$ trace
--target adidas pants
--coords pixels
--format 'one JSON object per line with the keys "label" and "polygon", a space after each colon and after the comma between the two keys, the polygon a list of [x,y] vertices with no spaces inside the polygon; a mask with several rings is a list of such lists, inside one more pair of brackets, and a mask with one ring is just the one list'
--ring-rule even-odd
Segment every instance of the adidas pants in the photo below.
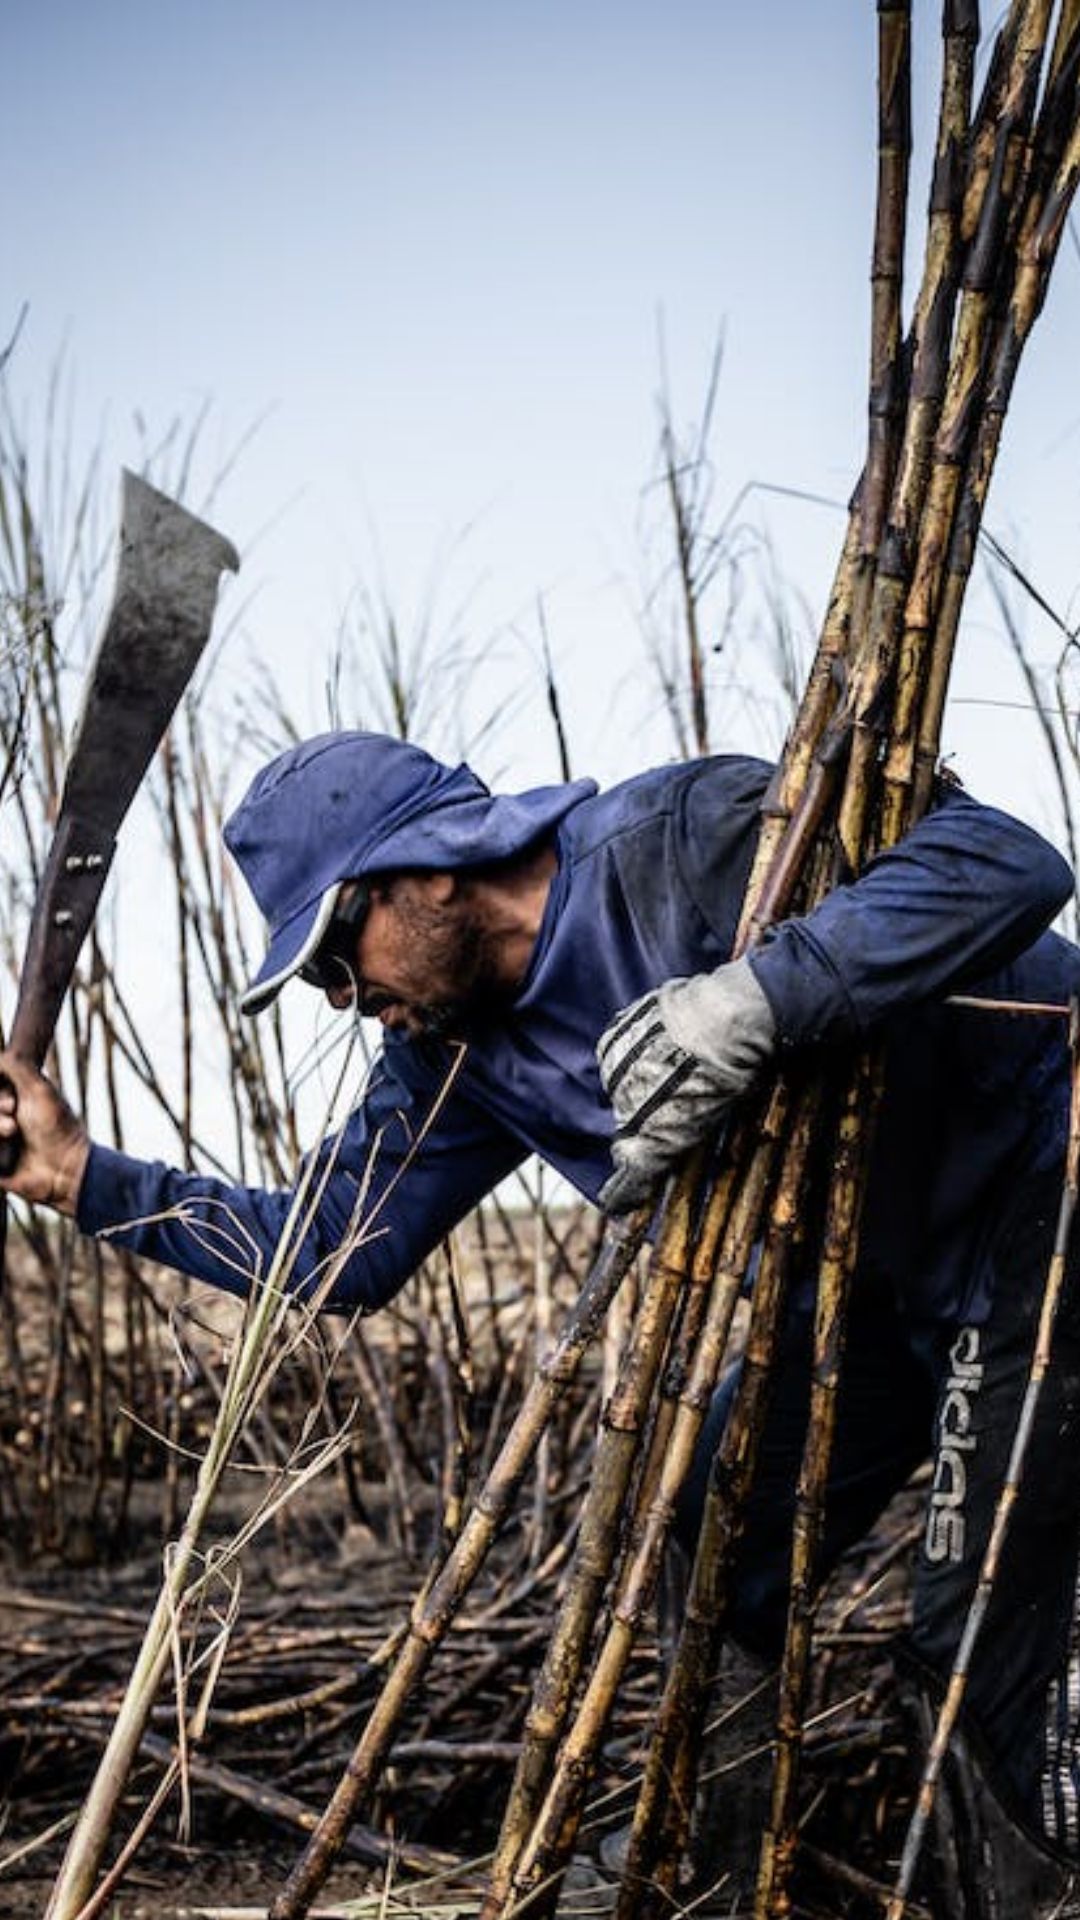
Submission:
{"label": "adidas pants", "polygon": [[[1057,1180],[1027,1181],[1007,1205],[995,1241],[996,1293],[988,1318],[979,1325],[914,1324],[901,1315],[883,1287],[861,1283],[854,1288],[825,1520],[826,1565],[862,1536],[919,1463],[932,1456],[933,1478],[915,1574],[912,1649],[916,1660],[944,1685],[961,1634],[1008,1458],[1027,1376],[1054,1234],[1061,1186]],[[1014,1819],[1066,1858],[1080,1856],[1080,1278],[1066,1287],[1028,1459],[999,1574],[969,1675],[964,1722],[998,1796]],[[805,1433],[811,1329],[807,1312],[791,1312],[738,1557],[732,1631],[751,1650],[775,1658],[783,1644],[795,1485]],[[679,1538],[691,1551],[712,1458],[734,1390],[733,1377],[718,1389],[678,1517]]]}

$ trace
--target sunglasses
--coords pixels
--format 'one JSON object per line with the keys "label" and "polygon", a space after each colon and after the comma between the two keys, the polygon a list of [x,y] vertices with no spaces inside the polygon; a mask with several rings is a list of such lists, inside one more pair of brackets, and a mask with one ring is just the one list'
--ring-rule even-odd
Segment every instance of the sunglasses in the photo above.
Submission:
{"label": "sunglasses", "polygon": [[363,881],[354,881],[347,897],[335,910],[316,950],[298,970],[301,979],[325,992],[357,980],[356,943],[371,905],[371,890]]}

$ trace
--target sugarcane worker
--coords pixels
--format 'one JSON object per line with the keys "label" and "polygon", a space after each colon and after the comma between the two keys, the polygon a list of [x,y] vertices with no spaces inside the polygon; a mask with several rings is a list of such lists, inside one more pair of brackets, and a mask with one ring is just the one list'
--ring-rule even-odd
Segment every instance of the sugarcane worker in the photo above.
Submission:
{"label": "sugarcane worker", "polygon": [[[664,1176],[774,1064],[881,1034],[887,1045],[886,1087],[867,1192],[827,1513],[827,1560],[861,1535],[922,1459],[935,1462],[916,1579],[914,1649],[932,1675],[947,1676],[980,1560],[1030,1353],[1062,1180],[1070,1082],[1065,1019],[950,1004],[948,995],[1065,1005],[1080,988],[1080,951],[1047,929],[1073,889],[1065,862],[1032,830],[948,785],[908,836],[805,916],[781,922],[749,957],[730,959],[771,769],[752,758],[717,757],[655,769],[600,794],[592,781],[494,796],[472,772],[380,735],[342,731],[290,748],[257,776],[224,836],[269,926],[269,947],[240,1004],[255,1015],[295,977],[384,1024],[383,1051],[339,1136],[316,1149],[326,1185],[288,1279],[298,1294],[344,1314],[383,1306],[477,1200],[534,1151],[591,1200],[618,1212],[654,1197]],[[967,1698],[1002,1802],[1025,1832],[1074,1857],[1080,1843],[1080,1608],[1080,1298],[1066,1296],[1027,1478]],[[12,1089],[0,1097],[0,1138],[21,1131],[22,1153],[7,1190],[75,1217],[81,1228],[235,1293],[246,1288],[241,1249],[265,1272],[289,1210],[291,1193],[238,1187],[97,1145],[43,1077],[0,1055]],[[793,1493],[803,1438],[812,1298],[810,1277],[787,1312],[782,1361],[739,1559],[733,1631],[747,1646],[774,1657],[783,1635]],[[718,1393],[680,1519],[690,1540],[731,1386]]]}

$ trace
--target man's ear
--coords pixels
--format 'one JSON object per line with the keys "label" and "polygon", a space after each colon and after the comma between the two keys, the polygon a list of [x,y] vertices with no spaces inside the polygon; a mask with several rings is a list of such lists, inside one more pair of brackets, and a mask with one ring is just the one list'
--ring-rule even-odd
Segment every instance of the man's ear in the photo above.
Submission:
{"label": "man's ear", "polygon": [[432,903],[441,906],[447,905],[459,892],[459,879],[457,874],[450,870],[434,870],[424,876],[429,898]]}
{"label": "man's ear", "polygon": [[[403,874],[391,876],[386,880],[381,892],[381,898],[392,904],[395,887],[399,885],[412,889],[432,906],[444,906],[458,895],[461,885],[460,876],[451,870],[414,870]],[[377,883],[372,882],[372,896],[379,899],[380,893]]]}

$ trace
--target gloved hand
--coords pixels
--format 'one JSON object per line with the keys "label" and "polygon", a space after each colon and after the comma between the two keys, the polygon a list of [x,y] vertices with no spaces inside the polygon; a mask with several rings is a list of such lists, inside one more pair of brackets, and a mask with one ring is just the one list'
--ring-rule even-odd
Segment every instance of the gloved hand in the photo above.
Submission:
{"label": "gloved hand", "polygon": [[771,1007],[746,958],[723,965],[713,973],[672,980],[623,1009],[601,1036],[597,1050],[601,1079],[617,1120],[611,1155],[616,1169],[600,1193],[600,1204],[610,1213],[624,1213],[648,1201],[662,1177],[694,1146],[714,1130],[733,1102],[752,1087],[773,1054],[776,1026]]}

